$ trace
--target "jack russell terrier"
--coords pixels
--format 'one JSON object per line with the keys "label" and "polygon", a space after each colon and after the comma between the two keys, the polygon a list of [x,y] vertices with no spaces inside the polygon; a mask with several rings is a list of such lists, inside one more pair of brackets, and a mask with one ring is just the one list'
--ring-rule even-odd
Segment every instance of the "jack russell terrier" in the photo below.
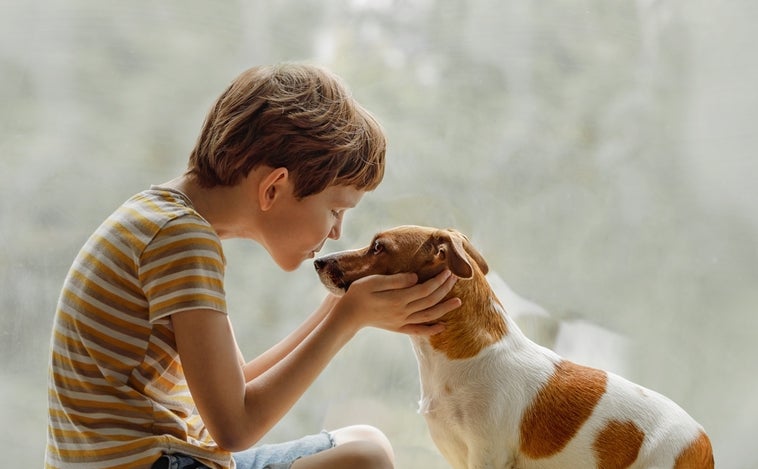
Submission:
{"label": "jack russell terrier", "polygon": [[447,269],[459,278],[450,295],[462,299],[462,306],[443,317],[444,331],[430,337],[411,337],[418,362],[421,386],[420,411],[425,417],[433,440],[447,461],[456,469],[674,468],[679,469],[714,468],[714,460],[710,440],[700,425],[675,403],[663,396],[609,372],[572,363],[527,338],[508,315],[486,280],[487,263],[465,236],[456,231],[414,226],[401,226],[378,234],[366,248],[333,254],[315,260],[315,267],[323,284],[334,294],[343,294],[355,280],[369,275],[416,272],[420,283]]}

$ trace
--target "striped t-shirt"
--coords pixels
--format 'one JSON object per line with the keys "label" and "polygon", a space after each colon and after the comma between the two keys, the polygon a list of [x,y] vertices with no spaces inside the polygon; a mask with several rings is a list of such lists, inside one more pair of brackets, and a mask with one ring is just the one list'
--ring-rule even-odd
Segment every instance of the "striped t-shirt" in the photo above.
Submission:
{"label": "striped t-shirt", "polygon": [[192,456],[211,467],[234,467],[231,455],[215,445],[196,410],[187,386],[176,348],[170,315],[184,310],[209,309],[226,313],[223,279],[225,264],[220,240],[211,226],[193,208],[190,201],[179,192],[155,187],[131,198],[115,211],[92,235],[78,254],[65,280],[57,307],[52,336],[49,375],[49,410],[46,467],[109,468],[149,467],[163,452],[177,452]]}

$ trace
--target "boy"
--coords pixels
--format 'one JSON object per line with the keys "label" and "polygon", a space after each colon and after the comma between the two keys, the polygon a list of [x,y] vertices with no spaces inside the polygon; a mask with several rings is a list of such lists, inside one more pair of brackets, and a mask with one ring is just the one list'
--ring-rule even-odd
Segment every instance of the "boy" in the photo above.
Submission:
{"label": "boy", "polygon": [[293,442],[249,449],[286,413],[341,348],[363,327],[375,327],[411,334],[436,334],[444,326],[434,321],[460,304],[458,298],[441,302],[455,281],[448,271],[420,285],[414,275],[376,276],[355,283],[341,299],[330,295],[300,327],[259,357],[246,363],[241,356],[227,315],[223,285],[225,260],[220,240],[237,236],[259,242],[282,269],[290,272],[321,249],[327,238],[339,239],[343,214],[380,183],[384,172],[385,137],[374,118],[351,98],[337,77],[318,67],[293,64],[252,68],[235,79],[210,110],[184,175],[136,195],[114,212],[87,241],[68,272],[57,308],[51,347],[47,467],[137,467],[288,468],[393,467],[393,450],[382,433],[370,426],[354,426],[310,436]]}

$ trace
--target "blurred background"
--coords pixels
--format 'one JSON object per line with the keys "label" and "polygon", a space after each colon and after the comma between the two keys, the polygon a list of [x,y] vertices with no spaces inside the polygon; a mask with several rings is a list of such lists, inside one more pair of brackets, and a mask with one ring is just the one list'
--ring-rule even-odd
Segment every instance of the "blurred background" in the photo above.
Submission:
{"label": "blurred background", "polygon": [[[0,445],[5,467],[41,467],[45,445],[48,342],[58,291],[74,255],[97,225],[126,198],[154,183],[162,183],[182,172],[208,107],[239,71],[256,64],[295,60],[326,65],[344,78],[358,99],[381,120],[389,136],[388,169],[383,185],[348,214],[342,240],[327,244],[326,252],[362,246],[380,229],[408,223],[457,228],[467,234],[488,260],[506,304],[534,339],[582,362],[607,366],[675,400],[705,426],[715,445],[717,468],[758,468],[757,334],[758,330],[758,128],[757,3],[750,0],[719,2],[672,0],[470,0],[369,0],[185,1],[0,0],[0,418],[6,429]],[[400,469],[447,467],[432,444],[417,408],[418,384],[416,362],[407,337],[366,329],[349,344],[266,441],[291,439],[321,429],[362,422],[380,426],[394,442]],[[325,293],[309,263],[294,273],[281,273],[260,247],[249,242],[226,241],[228,302],[239,342],[248,359],[268,348],[316,307]]]}

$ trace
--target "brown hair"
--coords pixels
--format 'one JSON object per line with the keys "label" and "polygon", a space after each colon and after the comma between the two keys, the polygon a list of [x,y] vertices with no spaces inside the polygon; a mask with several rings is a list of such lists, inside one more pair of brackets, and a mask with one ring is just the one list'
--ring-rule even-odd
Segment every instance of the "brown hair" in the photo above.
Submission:
{"label": "brown hair", "polygon": [[202,186],[233,185],[259,165],[287,168],[293,179],[296,197],[301,198],[320,192],[332,185],[353,186],[362,190],[374,190],[381,181],[384,173],[386,142],[382,128],[372,115],[355,101],[339,78],[325,69],[310,65],[286,63],[272,66],[253,67],[239,75],[216,101],[206,118],[199,138],[190,156],[188,171]]}

